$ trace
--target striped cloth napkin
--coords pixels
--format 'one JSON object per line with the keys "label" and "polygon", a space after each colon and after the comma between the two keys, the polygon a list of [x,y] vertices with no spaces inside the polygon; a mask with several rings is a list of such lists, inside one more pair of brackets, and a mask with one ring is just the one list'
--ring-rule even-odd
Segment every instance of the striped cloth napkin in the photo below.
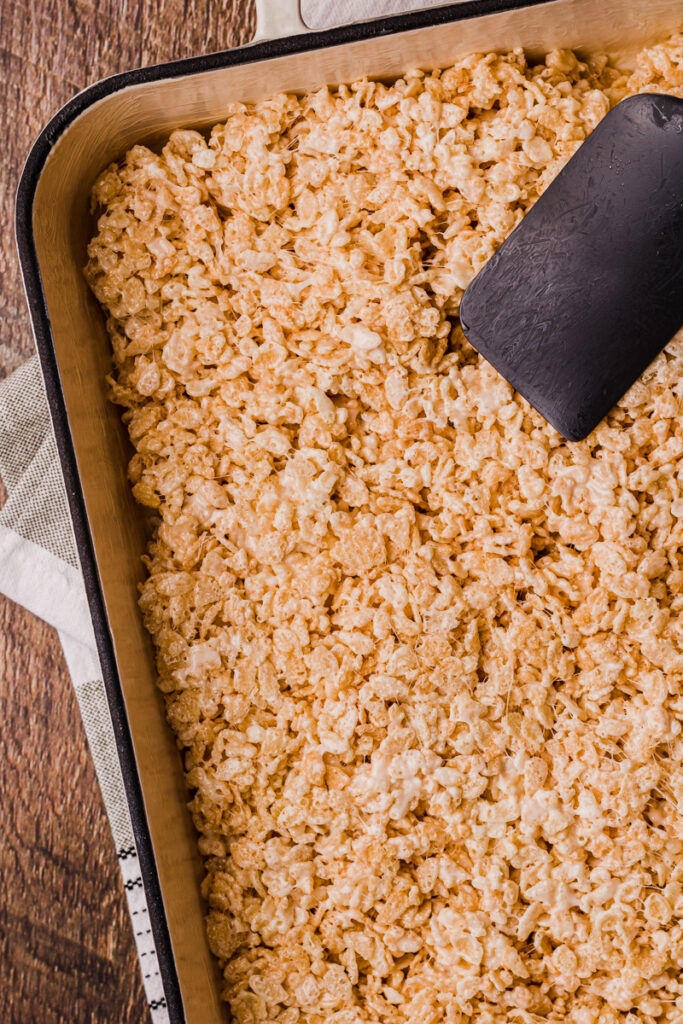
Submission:
{"label": "striped cloth napkin", "polygon": [[107,700],[78,559],[65,490],[37,354],[0,383],[0,474],[9,496],[0,510],[0,592],[57,629],[71,676],[112,831],[134,929],[135,939],[141,963],[145,990],[153,1024],[168,1024],[169,1020],[158,962],[150,927],[147,900],[139,868],[136,847]]}

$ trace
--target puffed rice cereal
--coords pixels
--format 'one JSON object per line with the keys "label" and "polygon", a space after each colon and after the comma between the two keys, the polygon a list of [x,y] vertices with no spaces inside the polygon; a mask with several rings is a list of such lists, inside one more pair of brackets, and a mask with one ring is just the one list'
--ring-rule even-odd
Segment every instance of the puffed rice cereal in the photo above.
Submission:
{"label": "puffed rice cereal", "polygon": [[644,51],[630,77],[602,58],[583,63],[566,50],[529,65],[523,53],[471,55],[442,72],[412,72],[390,85],[365,80],[301,97],[281,94],[253,107],[235,103],[209,135],[176,130],[159,153],[139,145],[99,177],[92,202],[101,211],[85,273],[106,314],[116,364],[110,383],[135,448],[129,471],[135,497],[157,515],[140,603],[157,651],[159,682],[183,755],[205,873],[209,942],[224,971],[226,999],[237,1024],[533,1024],[650,1024],[683,1021],[683,335],[678,335],[586,442],[568,444],[466,343],[457,320],[463,290],[613,103],[638,90],[683,94],[683,35]]}

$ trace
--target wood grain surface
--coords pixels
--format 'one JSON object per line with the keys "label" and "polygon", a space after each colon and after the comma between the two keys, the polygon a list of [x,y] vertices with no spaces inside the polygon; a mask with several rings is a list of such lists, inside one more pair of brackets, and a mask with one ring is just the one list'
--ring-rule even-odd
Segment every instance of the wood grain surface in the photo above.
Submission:
{"label": "wood grain surface", "polygon": [[[145,1024],[149,1021],[124,894],[105,813],[74,696],[55,631],[0,596],[0,1023],[18,1024]],[[32,355],[33,347],[13,241],[13,205],[17,179],[31,142],[51,115],[78,90],[105,76],[130,68],[223,49],[248,41],[255,29],[252,0],[35,0],[0,0],[0,113],[3,143],[0,153],[0,379]],[[0,483],[0,505],[6,495]]]}

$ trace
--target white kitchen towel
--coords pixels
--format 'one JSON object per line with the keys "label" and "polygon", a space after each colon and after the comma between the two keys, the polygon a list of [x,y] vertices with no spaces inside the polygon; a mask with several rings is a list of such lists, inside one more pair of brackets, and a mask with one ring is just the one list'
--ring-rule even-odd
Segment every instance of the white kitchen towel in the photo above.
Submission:
{"label": "white kitchen towel", "polygon": [[169,1019],[149,919],[147,900],[140,873],[136,846],[77,553],[67,501],[38,359],[36,355],[0,384],[0,474],[9,496],[0,510],[0,592],[57,628],[75,690],[96,771],[108,813],[129,906],[148,1004],[154,1024],[168,1024]]}
{"label": "white kitchen towel", "polygon": [[464,2],[464,0],[433,0],[432,4],[425,0],[300,0],[301,16],[306,25],[312,30],[322,30],[340,25],[442,5],[452,2]]}
{"label": "white kitchen towel", "polygon": [[[153,1024],[169,1024],[156,951],[150,929],[148,909],[109,710],[87,604],[61,471],[38,359],[36,355],[0,384],[0,474],[9,496],[0,510],[0,592],[54,626],[58,631],[75,690],[113,834],[130,909],[146,992]],[[321,28],[436,4],[421,0],[302,0],[302,14],[310,27]]]}

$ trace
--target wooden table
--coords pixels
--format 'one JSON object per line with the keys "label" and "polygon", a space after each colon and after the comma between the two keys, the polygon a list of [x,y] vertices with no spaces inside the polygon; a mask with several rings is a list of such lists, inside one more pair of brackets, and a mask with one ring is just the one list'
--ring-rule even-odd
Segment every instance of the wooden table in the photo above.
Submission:
{"label": "wooden table", "polygon": [[[74,696],[55,631],[0,596],[0,1021],[7,1024],[144,1024],[149,1021],[124,894],[105,813]],[[0,0],[0,77],[6,93],[0,99],[3,147],[0,151],[0,379],[32,355],[33,348],[13,240],[13,202],[17,179],[31,142],[51,115],[78,90],[105,76],[129,68],[222,49],[247,41],[255,30],[251,0],[35,0]]]}

